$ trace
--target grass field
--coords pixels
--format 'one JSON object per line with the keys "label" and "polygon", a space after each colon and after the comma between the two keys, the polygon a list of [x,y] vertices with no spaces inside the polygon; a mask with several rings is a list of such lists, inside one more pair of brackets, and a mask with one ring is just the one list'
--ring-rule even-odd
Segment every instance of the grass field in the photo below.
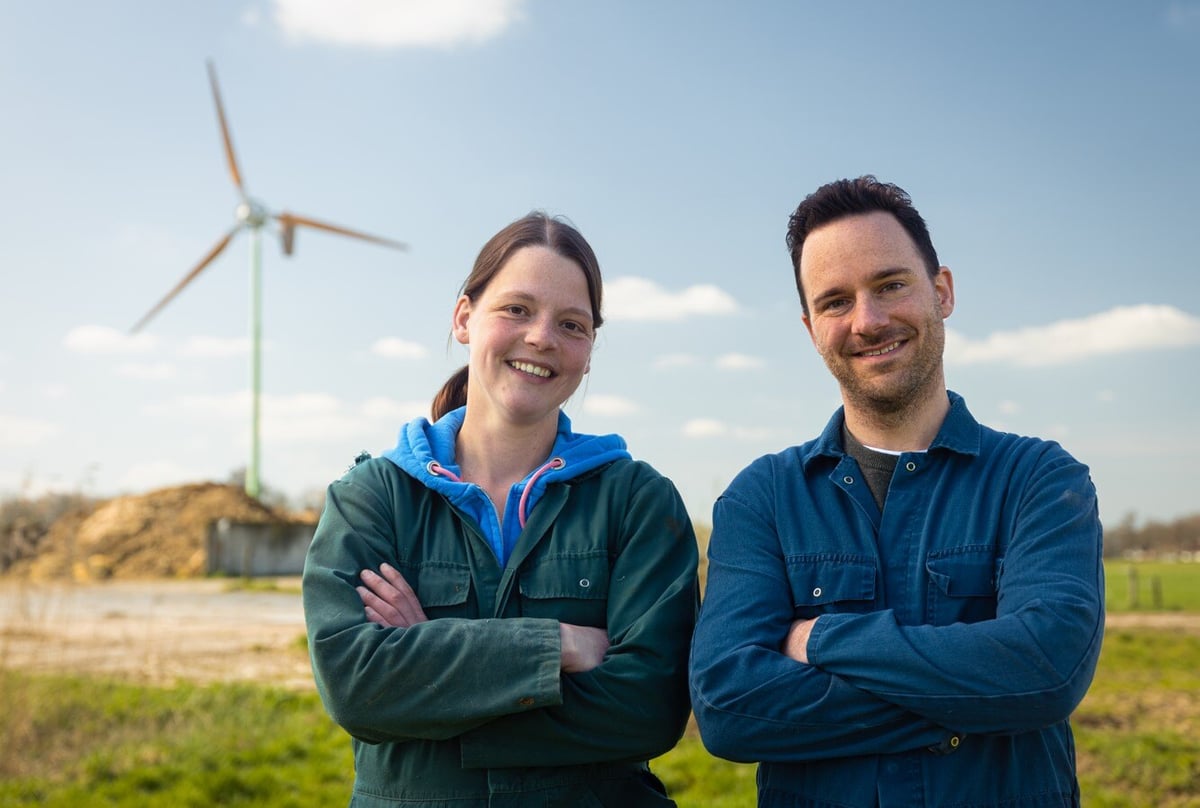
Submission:
{"label": "grass field", "polygon": [[1200,563],[1130,562],[1112,560],[1105,563],[1107,608],[1110,613],[1137,611],[1200,612]]}
{"label": "grass field", "polygon": [[[148,687],[78,676],[32,675],[0,669],[0,806],[305,806],[346,804],[353,772],[348,740],[326,717],[315,695],[242,685]],[[1102,808],[1182,808],[1200,804],[1200,633],[1142,628],[1116,628],[1108,633],[1096,680],[1074,719],[1084,805]],[[682,808],[748,806],[754,805],[754,767],[712,759],[695,737],[687,737],[677,748],[652,764]],[[1193,594],[1200,588],[1200,565],[1162,570],[1143,564],[1138,576],[1162,575],[1164,593],[1171,592],[1178,581]],[[1110,598],[1118,596],[1123,567],[1114,564],[1109,573]],[[1186,592],[1168,609],[1200,611]]]}

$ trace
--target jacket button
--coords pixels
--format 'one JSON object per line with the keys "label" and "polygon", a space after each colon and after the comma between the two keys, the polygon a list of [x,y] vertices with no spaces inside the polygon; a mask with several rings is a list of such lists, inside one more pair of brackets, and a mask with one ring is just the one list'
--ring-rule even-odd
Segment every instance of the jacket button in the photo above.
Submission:
{"label": "jacket button", "polygon": [[854,480],[855,479],[851,476],[848,475],[843,478],[844,483],[848,484],[853,484]]}
{"label": "jacket button", "polygon": [[916,470],[917,467],[914,461],[909,461],[905,467],[907,471],[912,472]]}
{"label": "jacket button", "polygon": [[823,591],[821,587],[815,587],[812,592],[813,597],[820,597]]}
{"label": "jacket button", "polygon": [[581,588],[589,588],[591,584],[590,580],[586,578],[581,578],[578,583]]}

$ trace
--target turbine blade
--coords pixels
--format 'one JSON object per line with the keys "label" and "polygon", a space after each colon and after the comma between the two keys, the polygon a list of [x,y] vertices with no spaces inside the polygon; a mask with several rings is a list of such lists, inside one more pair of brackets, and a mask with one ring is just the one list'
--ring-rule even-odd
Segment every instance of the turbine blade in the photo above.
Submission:
{"label": "turbine blade", "polygon": [[198,264],[187,273],[176,286],[131,328],[130,333],[135,333],[139,331],[209,265],[221,252],[241,227],[240,225],[233,228],[220,239],[201,260]]}
{"label": "turbine blade", "polygon": [[285,228],[292,226],[304,226],[351,237],[402,250],[408,250],[408,244],[383,237],[373,235],[303,216],[287,212],[282,212],[274,216]]}
{"label": "turbine blade", "polygon": [[235,185],[240,195],[244,198],[245,193],[224,111],[214,66],[211,60],[206,63],[218,118],[228,167]]}

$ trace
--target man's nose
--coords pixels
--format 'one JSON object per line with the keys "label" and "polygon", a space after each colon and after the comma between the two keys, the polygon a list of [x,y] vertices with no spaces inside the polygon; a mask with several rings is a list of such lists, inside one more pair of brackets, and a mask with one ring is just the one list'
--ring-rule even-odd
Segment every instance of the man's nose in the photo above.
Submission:
{"label": "man's nose", "polygon": [[853,326],[855,333],[864,334],[874,334],[887,325],[888,319],[886,308],[871,295],[863,295],[856,301],[853,316]]}

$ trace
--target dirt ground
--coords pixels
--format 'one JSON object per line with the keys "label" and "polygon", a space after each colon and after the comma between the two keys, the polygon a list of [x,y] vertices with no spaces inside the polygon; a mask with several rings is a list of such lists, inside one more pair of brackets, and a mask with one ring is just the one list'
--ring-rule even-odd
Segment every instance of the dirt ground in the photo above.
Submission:
{"label": "dirt ground", "polygon": [[[304,630],[298,579],[279,579],[274,589],[241,589],[234,583],[215,579],[114,581],[60,585],[8,579],[0,580],[0,666],[34,670],[83,672],[110,675],[145,683],[240,681],[263,683],[294,689],[313,688],[307,655],[301,642]],[[1110,614],[1107,623],[1109,630],[1141,626],[1182,631],[1200,636],[1200,614]]]}
{"label": "dirt ground", "polygon": [[298,579],[280,579],[275,590],[239,589],[232,582],[212,579],[115,581],[58,585],[0,578],[0,667],[46,671],[88,672],[155,684],[247,681],[295,689],[313,688],[308,658],[302,642],[304,627]]}

